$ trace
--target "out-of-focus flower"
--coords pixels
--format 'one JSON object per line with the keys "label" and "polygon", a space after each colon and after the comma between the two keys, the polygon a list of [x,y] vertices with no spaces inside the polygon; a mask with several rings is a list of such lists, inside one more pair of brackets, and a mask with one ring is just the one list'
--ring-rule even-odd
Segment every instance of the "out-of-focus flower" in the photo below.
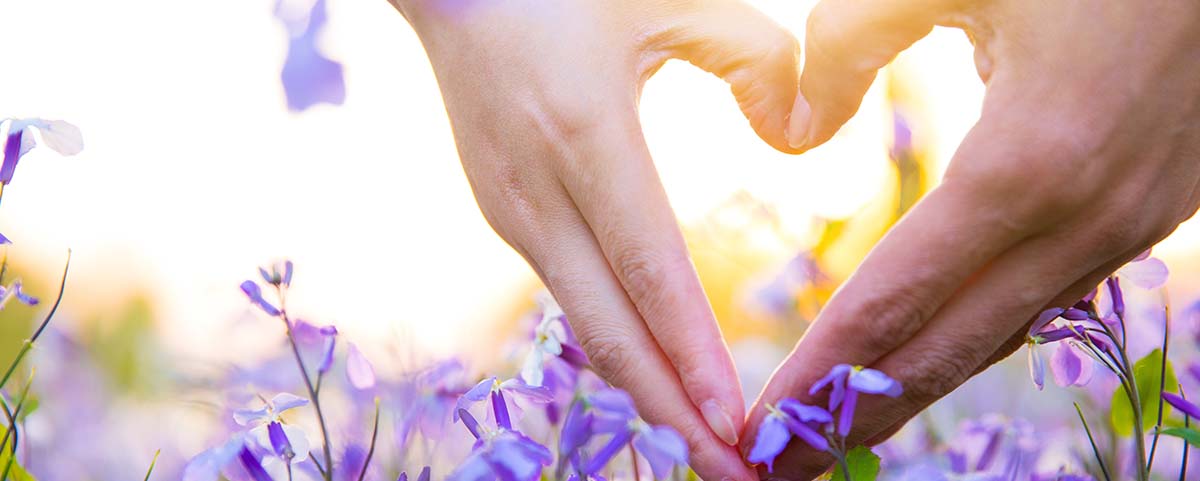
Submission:
{"label": "out-of-focus flower", "polygon": [[816,450],[829,451],[829,443],[821,433],[833,420],[832,414],[822,408],[801,403],[795,399],[785,398],[779,402],[778,406],[767,405],[769,413],[760,424],[754,444],[747,460],[754,464],[767,463],[768,472],[773,472],[773,461],[784,449],[794,434]]}
{"label": "out-of-focus flower", "polygon": [[23,292],[21,280],[17,280],[7,287],[0,286],[0,309],[3,309],[12,298],[15,298],[22,303],[32,306],[39,304],[38,299]]}
{"label": "out-of-focus flower", "polygon": [[440,440],[448,427],[457,418],[455,406],[460,396],[468,390],[465,380],[465,369],[460,361],[452,359],[433,364],[400,383],[396,387],[396,404],[394,410],[398,416],[395,432],[396,442],[401,448],[405,447],[412,433],[416,431],[429,440],[435,441]]}
{"label": "out-of-focus flower", "polygon": [[297,2],[290,0],[277,0],[274,14],[285,25],[289,38],[288,50],[281,76],[289,110],[297,112],[302,111],[321,103],[340,105],[345,101],[345,86],[341,64],[328,58],[320,52],[317,46],[317,40],[326,22],[326,0],[315,0],[307,12],[301,12]]}
{"label": "out-of-focus flower", "polygon": [[1164,284],[1169,276],[1169,270],[1163,261],[1157,258],[1151,257],[1151,250],[1148,249],[1133,260],[1122,267],[1116,272],[1115,276],[1124,279],[1128,280],[1138,287],[1145,289],[1154,289]]}
{"label": "out-of-focus flower", "polygon": [[281,311],[263,297],[261,287],[256,283],[250,280],[245,280],[240,286],[241,289],[253,304],[257,306],[267,314],[274,317],[280,315]]}
{"label": "out-of-focus flower", "polygon": [[[498,424],[496,429],[491,429],[480,423],[466,410],[460,410],[458,414],[464,424],[476,439],[470,455],[447,477],[447,481],[533,481],[539,478],[544,466],[548,466],[554,458],[548,449],[522,434],[503,424]],[[496,416],[497,420],[508,419],[503,402],[494,405],[497,411]]]}
{"label": "out-of-focus flower", "polygon": [[[331,325],[317,326],[302,320],[296,320],[292,327],[293,334],[299,346],[307,358],[316,354],[317,373],[324,374],[332,368],[338,332],[337,328]],[[319,351],[314,350],[319,346]]]}
{"label": "out-of-focus flower", "polygon": [[563,345],[567,340],[567,333],[562,321],[564,314],[561,308],[553,298],[547,292],[537,298],[542,310],[541,320],[535,329],[535,336],[531,350],[525,359],[521,373],[522,379],[530,386],[542,386],[544,379],[543,367],[546,360],[563,354]]}
{"label": "out-of-focus flower", "polygon": [[259,458],[244,445],[238,453],[238,458],[243,466],[254,481],[274,481],[267,472]]}
{"label": "out-of-focus flower", "polygon": [[37,145],[33,134],[36,130],[41,133],[43,144],[61,155],[69,156],[77,154],[84,148],[81,133],[77,127],[65,121],[59,120],[48,120],[35,118],[21,119],[8,118],[0,120],[0,124],[9,123],[7,136],[5,144],[3,162],[0,166],[0,185],[8,185],[11,181],[16,168],[20,159]]}
{"label": "out-of-focus flower", "polygon": [[353,343],[349,343],[346,365],[346,370],[347,378],[353,387],[360,390],[365,390],[373,388],[376,383],[376,378],[374,370],[371,364],[361,352]]}
{"label": "out-of-focus flower", "polygon": [[[282,423],[281,416],[285,411],[308,404],[309,400],[287,393],[279,393],[264,403],[262,407],[255,409],[242,409],[234,412],[234,420],[240,425],[245,426],[256,425],[247,434],[262,448],[275,453],[288,462],[295,464],[307,460],[309,451],[309,443],[303,431],[296,427]],[[293,455],[285,457],[285,451],[290,451]]]}
{"label": "out-of-focus flower", "polygon": [[264,267],[259,267],[260,275],[266,284],[285,287],[290,286],[294,268],[293,262],[288,259],[283,261],[274,263],[269,266],[269,269]]}
{"label": "out-of-focus flower", "polygon": [[[596,475],[619,451],[632,442],[634,449],[647,460],[656,479],[662,479],[669,475],[675,466],[686,466],[688,461],[688,451],[686,443],[678,433],[666,426],[652,426],[639,419],[632,400],[628,394],[618,389],[605,388],[576,400],[563,425],[563,433],[560,439],[560,455],[571,462],[577,470],[589,475]],[[608,436],[608,441],[588,459],[581,457],[581,448],[591,440],[602,436]]]}
{"label": "out-of-focus flower", "polygon": [[1164,392],[1162,395],[1163,400],[1187,415],[1193,418],[1200,419],[1200,406],[1187,400],[1180,396],[1169,392]]}
{"label": "out-of-focus flower", "polygon": [[860,393],[873,394],[879,394],[894,398],[902,394],[903,390],[901,384],[878,370],[845,364],[840,364],[833,367],[827,375],[813,384],[809,391],[809,395],[814,395],[828,386],[832,387],[829,402],[829,411],[832,412],[841,406],[840,414],[837,425],[837,431],[840,436],[846,436],[850,431],[857,402],[857,398]]}
{"label": "out-of-focus flower", "polygon": [[207,450],[193,457],[186,465],[183,472],[182,481],[217,481],[223,468],[234,460],[244,448],[244,438],[242,434],[238,433],[222,444]]}

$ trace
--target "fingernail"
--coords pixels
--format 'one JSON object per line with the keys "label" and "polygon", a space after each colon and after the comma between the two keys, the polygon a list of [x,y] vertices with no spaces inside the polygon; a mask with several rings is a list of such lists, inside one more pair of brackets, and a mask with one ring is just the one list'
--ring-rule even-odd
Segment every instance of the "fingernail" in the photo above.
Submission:
{"label": "fingernail", "polygon": [[731,416],[714,400],[709,399],[700,405],[702,413],[705,420],[714,433],[725,443],[732,446],[737,444],[738,438],[736,430]]}
{"label": "fingernail", "polygon": [[811,109],[807,101],[801,94],[797,94],[796,100],[789,118],[786,136],[790,147],[794,149],[800,149],[804,147],[807,142],[807,137],[811,116]]}

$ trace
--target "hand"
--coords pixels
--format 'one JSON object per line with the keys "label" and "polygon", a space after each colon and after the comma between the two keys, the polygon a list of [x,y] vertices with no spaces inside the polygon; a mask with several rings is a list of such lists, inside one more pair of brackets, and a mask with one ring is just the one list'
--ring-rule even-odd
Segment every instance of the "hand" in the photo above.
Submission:
{"label": "hand", "polygon": [[744,402],[735,370],[646,147],[639,124],[637,105],[641,85],[669,58],[683,58],[726,79],[746,116],[763,140],[787,152],[786,119],[797,92],[799,47],[791,34],[738,0],[401,0],[396,4],[421,37],[439,81],[464,167],[484,216],[501,237],[522,254],[559,301],[596,370],[607,380],[631,393],[647,421],[672,425],[689,442],[694,469],[706,479],[755,479],[734,447],[744,419]]}
{"label": "hand", "polygon": [[[849,443],[882,442],[919,411],[1022,345],[1026,326],[1043,307],[1073,304],[1114,270],[1166,236],[1197,210],[1200,190],[1200,2],[1099,0],[1063,2],[1035,0],[825,0],[811,13],[806,40],[806,58],[788,136],[802,149],[824,143],[857,109],[877,70],[937,25],[963,28],[976,46],[976,66],[987,87],[982,116],[956,152],[940,186],[928,195],[881,241],[835,295],[764,390],[745,430],[752,434],[765,414],[761,406],[789,396],[809,403],[808,387],[838,362],[871,366],[901,380],[906,390],[900,398],[869,397],[860,402]],[[774,478],[809,479],[827,468],[830,459],[794,444],[776,461]],[[742,435],[747,448],[754,436]]]}

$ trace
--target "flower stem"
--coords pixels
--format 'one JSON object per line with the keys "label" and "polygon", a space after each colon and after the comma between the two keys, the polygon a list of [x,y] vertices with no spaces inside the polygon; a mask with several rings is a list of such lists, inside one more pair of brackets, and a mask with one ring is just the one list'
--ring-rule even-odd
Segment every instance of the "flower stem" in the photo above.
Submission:
{"label": "flower stem", "polygon": [[1078,415],[1087,435],[1097,462],[1106,481],[1111,481],[1110,474],[1104,461],[1100,454],[1098,446],[1096,444],[1091,431],[1082,413],[1082,411],[1078,403],[1074,403]]}
{"label": "flower stem", "polygon": [[162,450],[156,450],[145,476],[143,481],[149,481],[155,467],[158,458]]}
{"label": "flower stem", "polygon": [[1152,469],[1159,440],[1160,432],[1162,428],[1164,411],[1164,401],[1162,395],[1165,389],[1165,379],[1168,360],[1168,353],[1170,334],[1170,325],[1171,321],[1170,308],[1164,292],[1164,329],[1163,342],[1161,347],[1162,357],[1159,376],[1157,420],[1155,426],[1150,450],[1146,464],[1146,469],[1149,473]]}
{"label": "flower stem", "polygon": [[632,468],[633,476],[634,481],[640,481],[640,474],[639,470],[637,454],[635,449],[631,438],[628,445],[630,452]]}
{"label": "flower stem", "polygon": [[322,474],[325,481],[332,481],[333,466],[329,435],[318,395],[310,378],[302,357],[292,329],[292,324],[287,315],[286,311],[283,291],[277,285],[276,289],[280,299],[280,318],[285,324],[287,338],[291,347],[301,375],[317,416],[323,440],[323,455],[325,459],[325,470]]}
{"label": "flower stem", "polygon": [[22,360],[42,334],[55,314],[62,300],[70,264],[71,256],[71,250],[68,249],[67,255],[59,290],[57,297],[52,307],[32,336],[24,342],[16,357],[9,366],[2,379],[0,377],[0,390],[4,387]]}
{"label": "flower stem", "polygon": [[360,472],[358,479],[358,481],[364,481],[368,467],[372,459],[375,449],[379,427],[380,409],[380,401],[378,397],[375,400],[375,408],[374,425],[369,449]]}

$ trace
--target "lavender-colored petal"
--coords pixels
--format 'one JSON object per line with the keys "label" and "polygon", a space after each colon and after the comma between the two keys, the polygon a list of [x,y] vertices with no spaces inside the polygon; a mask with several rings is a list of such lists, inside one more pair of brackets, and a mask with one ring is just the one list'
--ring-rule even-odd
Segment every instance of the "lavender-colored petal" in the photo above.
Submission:
{"label": "lavender-colored petal", "polygon": [[769,472],[773,472],[773,463],[776,457],[784,450],[791,436],[783,420],[775,415],[767,415],[759,426],[755,441],[747,460],[751,463],[756,464],[766,463]]}
{"label": "lavender-colored petal", "polygon": [[885,395],[889,397],[898,397],[903,391],[901,384],[884,373],[874,369],[868,368],[851,372],[847,382],[850,389],[864,393]]}
{"label": "lavender-colored petal", "polygon": [[568,343],[563,343],[560,358],[562,359],[572,366],[578,369],[588,368],[590,364],[585,353],[576,345]]}
{"label": "lavender-colored petal", "polygon": [[611,388],[606,388],[595,392],[588,396],[588,403],[592,406],[594,415],[593,428],[596,432],[610,433],[626,431],[629,423],[638,416],[631,397],[622,390]]}
{"label": "lavender-colored petal", "polygon": [[290,409],[307,405],[309,400],[289,393],[283,392],[284,393],[279,393],[272,397],[271,404],[276,414],[278,414]]}
{"label": "lavender-colored petal", "polygon": [[1041,312],[1036,320],[1032,324],[1028,332],[1030,336],[1035,336],[1044,328],[1063,314],[1065,310],[1061,308],[1051,308]]}
{"label": "lavender-colored petal", "polygon": [[1164,284],[1169,276],[1169,270],[1166,265],[1162,260],[1151,257],[1144,260],[1127,264],[1118,271],[1118,275],[1123,278],[1128,280],[1136,286],[1143,289],[1153,289],[1159,287]]}
{"label": "lavender-colored petal", "polygon": [[1125,309],[1122,290],[1120,286],[1119,279],[1115,276],[1111,276],[1107,278],[1106,283],[1111,299],[1112,311],[1119,318],[1123,317]]}
{"label": "lavender-colored petal", "polygon": [[446,479],[446,481],[494,481],[496,477],[488,460],[484,457],[483,453],[477,452],[473,452],[470,456],[458,465],[458,466]]}
{"label": "lavender-colored petal", "polygon": [[839,417],[837,425],[837,431],[840,436],[844,437],[848,435],[851,429],[856,408],[858,391],[851,389],[847,389],[844,400],[839,413]]}
{"label": "lavender-colored petal", "polygon": [[1036,345],[1031,344],[1027,346],[1028,352],[1028,364],[1031,378],[1034,384],[1039,391],[1044,389],[1044,379],[1045,365]]}
{"label": "lavender-colored petal", "polygon": [[359,390],[364,390],[373,388],[376,382],[376,378],[374,370],[372,366],[366,358],[353,343],[349,343],[346,365],[346,372],[347,378],[352,386]]}
{"label": "lavender-colored petal", "polygon": [[61,120],[51,120],[35,119],[32,125],[41,132],[43,144],[60,155],[69,156],[75,155],[83,150],[83,140],[80,130],[74,124]]}
{"label": "lavender-colored petal", "polygon": [[1200,419],[1200,406],[1186,400],[1180,396],[1169,392],[1162,393],[1162,398],[1169,404],[1192,418]]}
{"label": "lavender-colored petal", "polygon": [[512,426],[511,420],[503,393],[503,390],[496,390],[491,393],[492,405],[498,427],[511,430]]}
{"label": "lavender-colored petal", "polygon": [[273,274],[269,272],[263,267],[259,267],[258,270],[263,281],[268,284],[274,284],[274,278]]}
{"label": "lavender-colored petal", "polygon": [[0,166],[0,184],[6,185],[11,182],[16,167],[22,154],[21,150],[22,138],[24,134],[24,129],[17,129],[11,124],[7,137],[4,151],[3,162]]}
{"label": "lavender-colored petal", "polygon": [[808,424],[787,417],[784,421],[786,426],[790,432],[798,437],[810,446],[819,451],[828,451],[829,447],[827,439]]}
{"label": "lavender-colored petal", "polygon": [[564,420],[562,426],[559,445],[559,451],[569,458],[578,448],[586,444],[592,435],[591,425],[593,420],[591,414],[586,412],[584,403],[578,401],[573,403]]}
{"label": "lavender-colored petal", "polygon": [[290,286],[291,281],[293,274],[294,269],[294,265],[292,261],[286,260],[284,263],[284,270],[282,280],[282,284],[285,286]]}
{"label": "lavender-colored petal", "polygon": [[398,478],[397,477],[397,481],[408,481],[408,477],[407,472],[401,472]]}
{"label": "lavender-colored petal", "polygon": [[540,475],[544,466],[549,465],[553,459],[551,452],[545,447],[518,433],[507,431],[493,440],[491,450],[487,457],[495,469],[496,474],[504,481],[536,481]]}
{"label": "lavender-colored petal", "polygon": [[242,426],[246,426],[257,421],[267,419],[269,418],[269,408],[265,406],[261,408],[252,410],[246,409],[234,410],[233,417],[236,423]]}
{"label": "lavender-colored petal", "polygon": [[8,245],[12,244],[11,240],[2,234],[0,234],[0,245]]}
{"label": "lavender-colored petal", "polygon": [[535,403],[541,404],[548,403],[554,400],[554,393],[548,386],[534,386],[526,383],[519,378],[512,378],[501,383],[501,389],[509,392],[525,400]]}
{"label": "lavender-colored petal", "polygon": [[478,423],[472,415],[466,409],[459,409],[457,413],[458,417],[463,421],[463,423],[476,439],[480,439],[482,434]]}
{"label": "lavender-colored petal", "polygon": [[36,305],[40,302],[38,299],[23,292],[21,281],[18,280],[13,283],[11,290],[18,300],[23,303],[32,306]]}
{"label": "lavender-colored petal", "polygon": [[286,435],[280,422],[273,421],[268,424],[268,435],[271,446],[275,454],[288,461],[296,455]]}
{"label": "lavender-colored petal", "polygon": [[221,469],[237,458],[244,445],[243,435],[239,433],[223,444],[205,451],[189,460],[183,471],[182,481],[217,481],[220,477]]}
{"label": "lavender-colored petal", "polygon": [[1077,338],[1081,328],[1073,327],[1062,327],[1042,332],[1036,335],[1035,338],[1038,344],[1047,344],[1071,338]]}
{"label": "lavender-colored petal", "polygon": [[1082,321],[1086,320],[1090,318],[1089,314],[1085,311],[1076,307],[1072,307],[1066,309],[1061,315],[1062,318],[1075,321]]}
{"label": "lavender-colored petal", "polygon": [[457,413],[462,410],[467,409],[472,405],[486,399],[495,384],[496,377],[490,377],[481,381],[457,399],[452,420],[456,423],[459,418]]}
{"label": "lavender-colored petal", "polygon": [[609,461],[619,453],[627,445],[633,433],[627,429],[613,434],[609,441],[589,459],[583,470],[586,474],[592,474],[597,473],[607,465]]}
{"label": "lavender-colored petal", "polygon": [[842,403],[845,393],[845,387],[846,377],[853,367],[847,364],[840,364],[833,367],[828,374],[812,385],[809,391],[809,395],[814,395],[828,385],[832,385],[829,401],[829,411],[836,409]]}
{"label": "lavender-colored petal", "polygon": [[1061,387],[1085,385],[1091,378],[1094,367],[1090,358],[1085,358],[1074,347],[1067,343],[1060,343],[1052,357],[1050,364],[1051,370],[1057,384]]}
{"label": "lavender-colored petal", "polygon": [[320,53],[316,44],[318,36],[325,22],[325,0],[317,0],[313,5],[306,31],[292,34],[281,76],[289,109],[299,112],[321,103],[339,105],[343,103],[345,98],[345,87],[341,64],[326,57]]}
{"label": "lavender-colored petal", "polygon": [[248,474],[254,481],[273,481],[270,476],[263,467],[259,459],[247,448],[244,445],[238,454],[238,458]]}
{"label": "lavender-colored petal", "polygon": [[688,447],[682,436],[672,429],[664,426],[655,426],[643,430],[633,439],[634,447],[647,460],[656,479],[663,479],[670,475],[675,465],[686,466],[688,461]]}
{"label": "lavender-colored petal", "polygon": [[800,422],[805,422],[826,423],[833,421],[832,415],[826,410],[820,407],[808,405],[791,398],[785,398],[779,402],[778,406],[780,410],[790,415]]}
{"label": "lavender-colored petal", "polygon": [[336,329],[333,334],[324,336],[321,358],[317,368],[318,373],[323,374],[327,372],[332,368],[336,343]]}

